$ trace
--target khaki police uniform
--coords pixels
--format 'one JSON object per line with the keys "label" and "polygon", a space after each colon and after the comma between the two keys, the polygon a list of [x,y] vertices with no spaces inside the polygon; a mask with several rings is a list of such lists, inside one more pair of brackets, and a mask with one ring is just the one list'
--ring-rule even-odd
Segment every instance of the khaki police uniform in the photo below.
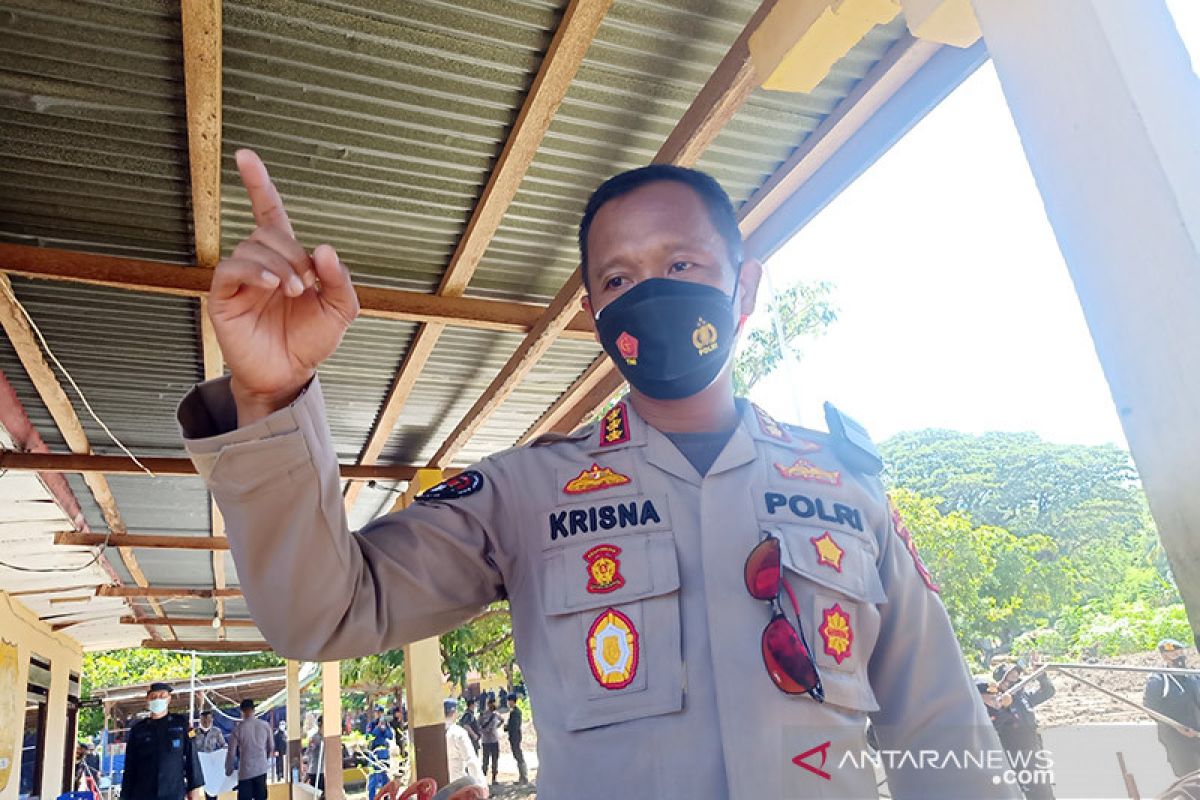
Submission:
{"label": "khaki police uniform", "polygon": [[[386,650],[454,628],[497,599],[509,598],[517,657],[528,685],[538,731],[539,795],[548,798],[872,798],[878,796],[862,730],[870,714],[883,750],[912,752],[890,756],[889,785],[895,799],[1019,797],[978,755],[967,770],[950,769],[944,759],[915,769],[919,751],[975,751],[1004,757],[958,649],[943,606],[902,525],[896,527],[878,478],[854,468],[854,432],[838,437],[783,427],[741,400],[741,423],[704,478],[668,439],[622,402],[598,424],[494,455],[436,488],[409,509],[377,519],[355,535],[347,531],[335,453],[316,379],[292,405],[239,430],[227,378],[200,384],[183,400],[179,415],[187,447],[223,512],[245,599],[265,637],[283,657],[312,660],[342,659]],[[761,634],[771,615],[770,604],[751,598],[744,584],[743,563],[766,530],[782,539],[786,579],[796,591],[805,635],[821,672],[827,702],[782,694],[763,668]]]}

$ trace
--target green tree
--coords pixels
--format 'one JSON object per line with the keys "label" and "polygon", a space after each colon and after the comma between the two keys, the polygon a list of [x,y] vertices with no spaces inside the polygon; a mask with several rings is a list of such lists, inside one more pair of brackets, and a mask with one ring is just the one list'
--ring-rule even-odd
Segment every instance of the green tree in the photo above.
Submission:
{"label": "green tree", "polygon": [[[769,318],[767,324],[750,332],[736,355],[733,375],[735,393],[744,396],[760,380],[776,369],[782,361],[785,349],[798,359],[802,354],[802,342],[820,337],[836,319],[837,311],[831,300],[832,284],[824,282],[798,284],[781,292],[769,305],[767,311]],[[783,341],[781,347],[779,331],[782,331]]]}

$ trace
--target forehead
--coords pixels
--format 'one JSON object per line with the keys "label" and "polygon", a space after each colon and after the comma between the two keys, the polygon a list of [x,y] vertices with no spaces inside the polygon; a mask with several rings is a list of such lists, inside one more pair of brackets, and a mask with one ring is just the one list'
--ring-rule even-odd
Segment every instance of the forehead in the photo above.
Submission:
{"label": "forehead", "polygon": [[673,180],[658,180],[639,187],[605,203],[596,213],[588,237],[588,248],[594,253],[665,238],[685,238],[695,243],[720,243],[721,239],[706,204],[698,192],[686,184]]}

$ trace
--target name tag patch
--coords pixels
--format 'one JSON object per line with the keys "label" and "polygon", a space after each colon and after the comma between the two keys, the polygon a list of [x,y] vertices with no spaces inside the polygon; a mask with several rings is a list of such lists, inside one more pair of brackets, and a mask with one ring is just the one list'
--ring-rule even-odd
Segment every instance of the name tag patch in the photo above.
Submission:
{"label": "name tag patch", "polygon": [[782,511],[787,511],[799,518],[807,519],[815,517],[828,523],[844,525],[860,532],[864,532],[861,510],[842,503],[827,501],[819,497],[811,497],[800,494],[787,495],[777,492],[767,491],[763,496],[766,513],[773,516]]}
{"label": "name tag patch", "polygon": [[578,534],[629,528],[644,527],[662,522],[662,518],[653,501],[646,499],[626,502],[597,505],[550,512],[548,516],[548,526],[551,541],[567,538]]}

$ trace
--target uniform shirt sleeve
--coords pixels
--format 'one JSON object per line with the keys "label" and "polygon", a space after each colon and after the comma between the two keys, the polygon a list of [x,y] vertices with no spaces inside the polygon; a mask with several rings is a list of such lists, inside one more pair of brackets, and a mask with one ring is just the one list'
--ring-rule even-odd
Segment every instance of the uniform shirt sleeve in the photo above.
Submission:
{"label": "uniform shirt sleeve", "polygon": [[196,739],[190,736],[185,736],[184,771],[185,786],[188,791],[201,787],[205,784],[202,768],[200,762]]}
{"label": "uniform shirt sleeve", "polygon": [[1035,707],[1045,702],[1051,698],[1056,694],[1056,689],[1047,674],[1043,672],[1037,679],[1037,690],[1027,693],[1031,707]]}
{"label": "uniform shirt sleeve", "polygon": [[[931,579],[909,542],[907,528],[897,528],[898,515],[889,513],[886,529],[880,542],[879,571],[887,599],[880,607],[880,634],[868,665],[870,681],[881,710],[871,715],[881,750],[909,752],[916,758],[920,751],[936,751],[945,764],[952,754],[962,763],[965,752],[1003,757],[995,731],[964,661],[947,614]],[[888,770],[888,784],[893,798],[904,800],[1020,798],[1018,788],[992,781],[1004,764],[995,771],[975,768],[970,762],[965,769],[910,768],[911,761],[897,758],[898,768]]]}
{"label": "uniform shirt sleeve", "polygon": [[235,764],[240,745],[240,740],[241,724],[239,723],[231,733],[228,742],[228,749],[225,762],[225,771],[227,775],[233,774]]}
{"label": "uniform shirt sleeve", "polygon": [[501,468],[489,462],[475,468],[481,482],[477,491],[443,502],[419,502],[403,512],[379,518],[355,535],[347,527],[336,455],[326,420],[320,385],[315,379],[293,404],[249,426],[235,429],[236,413],[226,378],[198,385],[182,401],[178,417],[187,448],[222,511],[244,596],[259,629],[280,656],[294,659],[328,661],[376,653],[453,629],[505,594],[495,529],[508,524]]}
{"label": "uniform shirt sleeve", "polygon": [[130,798],[134,796],[134,790],[137,784],[137,774],[141,768],[141,763],[144,756],[140,750],[137,739],[133,735],[136,729],[136,725],[130,728],[127,740],[121,786],[121,797]]}

